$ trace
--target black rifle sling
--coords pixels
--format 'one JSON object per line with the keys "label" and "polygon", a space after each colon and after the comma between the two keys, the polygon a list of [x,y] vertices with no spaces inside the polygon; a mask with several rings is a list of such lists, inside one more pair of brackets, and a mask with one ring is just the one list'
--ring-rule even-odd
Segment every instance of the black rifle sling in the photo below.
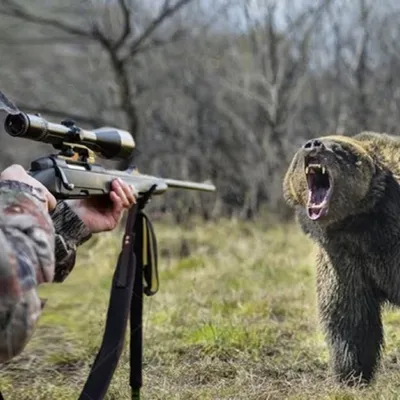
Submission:
{"label": "black rifle sling", "polygon": [[80,396],[78,400],[102,400],[106,394],[123,349],[126,329],[128,320],[136,271],[136,258],[141,258],[140,255],[134,252],[134,244],[140,235],[140,230],[136,231],[136,223],[140,221],[138,207],[136,206],[129,211],[123,242],[122,250],[119,256],[117,266],[113,277],[111,293],[107,315],[106,324],[101,347],[91,368],[90,373]]}

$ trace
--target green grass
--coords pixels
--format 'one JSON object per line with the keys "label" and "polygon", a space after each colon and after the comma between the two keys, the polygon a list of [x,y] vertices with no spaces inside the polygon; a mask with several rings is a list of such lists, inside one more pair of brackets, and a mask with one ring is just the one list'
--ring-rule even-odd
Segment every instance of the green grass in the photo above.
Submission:
{"label": "green grass", "polygon": [[[222,221],[218,223],[198,224],[186,229],[159,222],[155,226],[159,245],[160,291],[152,298],[145,298],[144,321],[145,346],[143,399],[191,400],[226,399],[321,399],[325,400],[376,399],[400,399],[400,370],[398,361],[400,340],[400,312],[389,308],[385,313],[386,347],[382,364],[375,383],[367,389],[344,389],[332,382],[327,365],[327,350],[317,323],[312,246],[295,225],[264,227],[232,221]],[[102,337],[112,275],[122,236],[108,234],[97,237],[80,249],[77,266],[65,283],[41,287],[40,294],[48,301],[33,339],[22,354],[1,368],[0,386],[7,400],[43,399],[76,400],[87,377],[89,366],[96,354]],[[126,347],[106,399],[129,399],[129,384],[128,347]]]}

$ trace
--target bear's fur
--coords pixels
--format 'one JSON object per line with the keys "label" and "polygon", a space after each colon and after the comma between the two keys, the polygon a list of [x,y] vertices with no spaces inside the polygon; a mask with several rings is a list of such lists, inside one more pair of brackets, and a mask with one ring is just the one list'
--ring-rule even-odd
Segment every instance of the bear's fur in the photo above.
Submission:
{"label": "bear's fur", "polygon": [[[330,352],[331,366],[337,379],[348,384],[359,383],[370,383],[378,366],[383,344],[383,330],[381,318],[382,305],[386,302],[400,306],[400,186],[397,178],[400,174],[400,138],[373,132],[363,132],[353,137],[334,135],[317,138],[319,147],[310,149],[310,143],[297,151],[284,178],[283,188],[285,201],[296,210],[297,219],[303,231],[312,238],[317,247],[317,295],[319,316]],[[325,176],[329,176],[331,190],[324,207],[314,206],[328,192],[323,188]],[[317,165],[308,176],[311,183],[307,182],[306,167],[313,164]],[[312,197],[310,201],[309,185],[313,185]]]}

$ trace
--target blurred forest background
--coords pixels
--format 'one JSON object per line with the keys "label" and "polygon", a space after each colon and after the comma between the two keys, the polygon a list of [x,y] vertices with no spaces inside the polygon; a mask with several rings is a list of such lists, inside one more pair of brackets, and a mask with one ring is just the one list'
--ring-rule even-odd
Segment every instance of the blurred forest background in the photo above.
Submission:
{"label": "blurred forest background", "polygon": [[[224,216],[252,219],[267,211],[286,217],[290,215],[282,202],[281,187],[282,176],[297,146],[309,137],[335,132],[352,135],[364,129],[397,133],[400,119],[400,26],[399,22],[400,2],[392,0],[213,0],[0,0],[0,88],[25,111],[38,112],[55,122],[70,117],[86,129],[108,125],[129,130],[137,142],[135,161],[142,172],[168,177],[200,181],[211,179],[219,189],[216,195],[174,190],[151,204],[156,211],[173,213],[176,217],[197,211],[205,218]],[[1,168],[15,161],[28,167],[30,159],[52,149],[47,146],[12,138],[2,130],[0,152]]]}

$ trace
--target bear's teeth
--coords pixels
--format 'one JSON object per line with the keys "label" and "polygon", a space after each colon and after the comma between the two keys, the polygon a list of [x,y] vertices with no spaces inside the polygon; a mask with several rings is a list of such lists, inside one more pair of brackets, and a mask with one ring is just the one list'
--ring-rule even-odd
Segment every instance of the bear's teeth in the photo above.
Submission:
{"label": "bear's teeth", "polygon": [[311,164],[307,166],[306,166],[305,170],[306,174],[314,173],[320,171],[322,171],[322,174],[326,174],[327,173],[326,168],[325,166],[321,166],[321,164]]}

